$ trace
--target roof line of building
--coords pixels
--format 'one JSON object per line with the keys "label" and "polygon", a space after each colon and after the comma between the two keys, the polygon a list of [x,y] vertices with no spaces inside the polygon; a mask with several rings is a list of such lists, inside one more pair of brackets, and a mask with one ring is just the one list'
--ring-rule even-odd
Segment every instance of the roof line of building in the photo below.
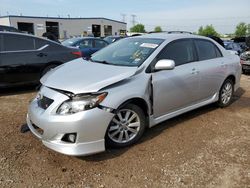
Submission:
{"label": "roof line of building", "polygon": [[0,16],[0,18],[9,18],[13,17],[20,18],[31,18],[46,19],[61,19],[72,20],[87,19],[102,19],[115,22],[124,24],[128,24],[125,22],[115,20],[102,17],[96,17],[80,18],[76,18],[60,17],[47,17],[31,16],[24,16],[12,15],[8,15],[6,16]]}

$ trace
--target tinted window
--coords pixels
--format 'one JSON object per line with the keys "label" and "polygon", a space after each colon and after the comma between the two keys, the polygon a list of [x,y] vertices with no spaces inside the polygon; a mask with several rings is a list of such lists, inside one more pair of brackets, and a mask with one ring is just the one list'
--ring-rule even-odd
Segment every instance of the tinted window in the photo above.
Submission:
{"label": "tinted window", "polygon": [[50,44],[48,41],[40,39],[35,39],[35,48],[38,49],[48,44]]}
{"label": "tinted window", "polygon": [[222,56],[220,52],[216,46],[211,42],[206,40],[195,40],[195,43],[196,45],[199,58],[200,61],[204,60],[213,59],[219,57],[221,57]]}
{"label": "tinted window", "polygon": [[158,59],[158,60],[165,59],[170,59],[175,61],[176,66],[184,64],[190,62],[195,61],[195,58],[194,51],[195,53],[194,46],[191,40],[179,40],[177,41],[172,42],[166,46],[166,47],[161,53]]}
{"label": "tinted window", "polygon": [[33,37],[29,37],[20,35],[15,35],[11,34],[9,35],[3,35],[3,51],[12,51],[29,50],[34,50],[34,41]]}
{"label": "tinted window", "polygon": [[92,48],[93,47],[92,42],[92,40],[83,40],[81,41],[77,44],[75,45],[78,46],[81,48]]}
{"label": "tinted window", "polygon": [[102,48],[108,45],[107,44],[107,43],[101,40],[95,40],[95,48]]}
{"label": "tinted window", "polygon": [[79,38],[72,38],[68,39],[62,42],[62,45],[67,46],[74,46],[79,40]]}
{"label": "tinted window", "polygon": [[215,48],[217,58],[218,57],[222,57],[222,54],[220,50],[216,47]]}

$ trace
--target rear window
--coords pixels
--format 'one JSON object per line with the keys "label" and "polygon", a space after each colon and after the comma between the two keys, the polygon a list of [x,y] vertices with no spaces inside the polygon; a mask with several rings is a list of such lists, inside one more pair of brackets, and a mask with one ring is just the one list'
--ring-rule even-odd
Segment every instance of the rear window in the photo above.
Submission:
{"label": "rear window", "polygon": [[7,35],[3,35],[3,40],[2,38],[3,44],[3,51],[14,51],[29,50],[33,50],[35,49],[34,42],[34,38],[32,37],[25,36],[19,35],[9,34]]}
{"label": "rear window", "polygon": [[108,45],[107,44],[107,43],[101,40],[95,40],[95,48],[102,48]]}
{"label": "rear window", "polygon": [[206,40],[195,40],[195,44],[197,49],[198,55],[200,61],[212,59],[219,57],[223,56],[222,55],[218,48],[211,42]]}
{"label": "rear window", "polygon": [[45,40],[39,39],[35,39],[35,48],[38,49],[48,44],[49,44],[51,43]]}
{"label": "rear window", "polygon": [[62,42],[62,45],[67,46],[74,46],[76,42],[77,43],[80,39],[78,38],[72,38],[68,39]]}

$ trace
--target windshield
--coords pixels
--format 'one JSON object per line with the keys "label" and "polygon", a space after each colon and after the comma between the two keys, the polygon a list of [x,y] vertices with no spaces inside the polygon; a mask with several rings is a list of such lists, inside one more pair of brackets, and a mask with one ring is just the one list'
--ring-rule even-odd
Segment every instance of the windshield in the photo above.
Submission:
{"label": "windshield", "polygon": [[163,41],[162,39],[158,39],[138,38],[128,38],[119,41],[110,45],[94,54],[91,59],[91,61],[96,62],[98,62],[108,64],[124,66],[138,66],[142,64],[153,52]]}
{"label": "windshield", "polygon": [[62,45],[67,46],[74,46],[74,45],[78,40],[79,42],[79,38],[72,38],[68,39],[62,42]]}

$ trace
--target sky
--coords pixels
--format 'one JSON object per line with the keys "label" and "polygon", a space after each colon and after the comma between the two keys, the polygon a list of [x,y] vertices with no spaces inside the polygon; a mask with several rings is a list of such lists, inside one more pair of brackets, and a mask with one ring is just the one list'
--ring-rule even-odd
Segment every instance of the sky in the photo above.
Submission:
{"label": "sky", "polygon": [[[135,19],[136,23],[140,23],[144,24],[147,31],[152,31],[157,26],[161,26],[163,30],[167,31],[174,30],[179,30],[195,32],[201,26],[212,24],[218,32],[224,34],[229,33],[233,33],[237,24],[240,22],[244,22],[250,24],[250,0],[126,0],[122,1],[116,0],[0,0],[0,16],[9,15],[40,16],[63,17],[104,17],[121,21],[125,20],[127,24],[128,30],[132,25],[132,15],[136,15]],[[122,15],[125,15],[124,20]]]}

